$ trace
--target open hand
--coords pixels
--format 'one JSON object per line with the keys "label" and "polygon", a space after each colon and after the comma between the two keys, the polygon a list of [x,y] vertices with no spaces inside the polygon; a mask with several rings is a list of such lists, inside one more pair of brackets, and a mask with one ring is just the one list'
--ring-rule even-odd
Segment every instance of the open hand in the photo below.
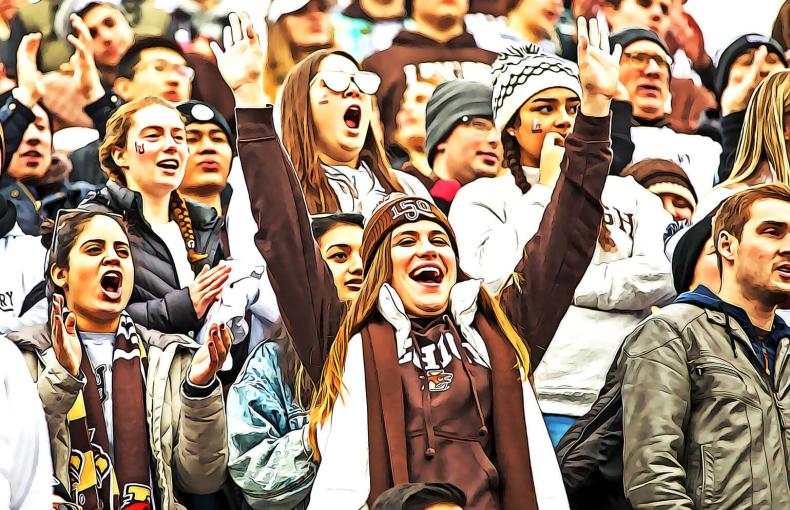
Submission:
{"label": "open hand", "polygon": [[77,36],[72,35],[68,35],[68,41],[74,46],[75,51],[70,60],[70,63],[74,73],[74,80],[79,91],[88,102],[92,103],[101,98],[104,93],[99,74],[96,66],[92,49],[93,40],[89,30],[82,19],[78,16],[72,13],[70,20]]}
{"label": "open hand", "polygon": [[[209,44],[216,58],[218,67],[224,79],[233,92],[238,106],[240,101],[244,103],[254,101],[265,102],[262,85],[262,77],[264,57],[264,52],[260,39],[254,30],[247,14],[242,12],[241,17],[235,13],[231,13],[229,17],[229,25],[223,30],[223,39],[224,51],[214,40]],[[262,106],[256,105],[244,104],[240,106]]]}
{"label": "open hand", "polygon": [[17,51],[17,73],[18,87],[15,95],[16,99],[27,107],[32,108],[41,98],[44,94],[44,88],[40,73],[37,67],[36,59],[42,36],[40,33],[31,33],[23,37]]}
{"label": "open hand", "polygon": [[231,267],[227,265],[221,264],[211,269],[206,264],[196,278],[188,287],[191,300],[198,318],[202,318],[212,303],[219,300],[223,286],[227,280],[231,271]]}
{"label": "open hand", "polygon": [[212,324],[209,328],[208,338],[205,344],[201,346],[195,354],[189,373],[189,380],[193,385],[204,386],[210,383],[223,364],[230,350],[232,342],[232,335],[229,329],[223,324]]}
{"label": "open hand", "polygon": [[734,112],[744,111],[747,107],[750,99],[755,89],[764,77],[761,70],[768,53],[766,46],[763,45],[758,48],[754,54],[752,63],[740,82],[726,86],[721,96],[722,115],[728,115]]}
{"label": "open hand", "polygon": [[76,329],[76,317],[72,312],[65,315],[63,310],[64,300],[60,294],[54,294],[52,308],[50,317],[51,339],[56,358],[62,367],[68,371],[72,376],[77,377],[79,373],[82,356],[81,344]]}
{"label": "open hand", "polygon": [[[604,24],[599,27],[597,18],[586,19],[581,17],[577,20],[578,38],[578,60],[580,79],[583,90],[582,110],[585,115],[600,116],[608,114],[609,102],[617,92],[619,80],[621,48],[618,44],[614,49],[610,50],[608,27]],[[599,111],[605,103],[605,111]]]}

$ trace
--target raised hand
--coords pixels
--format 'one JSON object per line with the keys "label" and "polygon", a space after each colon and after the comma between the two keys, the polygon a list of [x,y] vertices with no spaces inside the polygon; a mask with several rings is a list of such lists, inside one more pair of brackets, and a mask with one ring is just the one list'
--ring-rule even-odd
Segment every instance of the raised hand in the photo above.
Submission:
{"label": "raised hand", "polygon": [[255,32],[247,14],[242,12],[241,17],[235,13],[231,13],[229,17],[229,25],[223,30],[223,40],[224,50],[215,42],[211,42],[210,46],[216,58],[218,67],[224,79],[233,92],[238,106],[262,106],[265,102],[262,85],[262,77],[264,57],[264,50],[258,36]]}
{"label": "raised hand", "polygon": [[542,145],[540,163],[540,170],[539,183],[550,187],[554,186],[560,173],[560,165],[565,152],[563,136],[555,132],[548,132],[545,137]]}
{"label": "raised hand", "polygon": [[219,299],[224,285],[230,275],[231,267],[221,264],[210,270],[208,265],[204,266],[194,281],[188,286],[189,292],[198,319],[203,317],[211,304]]}
{"label": "raised hand", "polygon": [[76,317],[72,312],[65,316],[63,310],[64,301],[61,295],[55,294],[53,298],[53,304],[50,317],[51,339],[56,358],[62,367],[68,371],[72,376],[77,377],[79,373],[82,356],[81,344],[76,329]]}
{"label": "raised hand", "polygon": [[752,63],[740,82],[726,86],[722,94],[721,101],[722,115],[728,115],[735,112],[744,111],[747,107],[750,99],[754,91],[763,78],[761,70],[768,53],[766,46],[763,45],[758,48],[754,54]]}
{"label": "raised hand", "polygon": [[229,329],[223,324],[212,324],[209,328],[208,338],[205,344],[200,347],[193,358],[191,367],[189,371],[189,380],[193,385],[204,386],[210,383],[223,364],[230,350],[232,342],[232,335]]}
{"label": "raised hand", "polygon": [[583,90],[583,95],[581,107],[583,114],[590,116],[603,116],[608,115],[610,101],[617,92],[619,80],[620,62],[622,49],[618,44],[614,49],[610,50],[608,27],[604,23],[600,28],[597,19],[593,18],[587,20],[581,16],[577,21],[578,37],[578,60],[580,79]]}
{"label": "raised hand", "polygon": [[36,60],[38,51],[42,37],[41,33],[31,33],[23,37],[17,51],[17,76],[18,86],[14,95],[17,100],[29,108],[32,108],[41,98],[44,94],[44,88],[40,73],[37,67]]}
{"label": "raised hand", "polygon": [[78,16],[72,13],[70,20],[77,36],[72,35],[68,35],[68,41],[74,46],[75,51],[70,60],[70,63],[74,73],[74,80],[79,91],[89,103],[93,103],[102,97],[105,93],[101,83],[100,77],[96,66],[92,49],[92,37],[89,30],[82,19]]}

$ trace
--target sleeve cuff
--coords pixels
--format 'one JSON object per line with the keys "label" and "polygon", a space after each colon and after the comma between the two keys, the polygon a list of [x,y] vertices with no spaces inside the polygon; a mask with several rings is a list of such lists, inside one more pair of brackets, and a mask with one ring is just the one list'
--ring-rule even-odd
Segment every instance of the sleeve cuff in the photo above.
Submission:
{"label": "sleeve cuff", "polygon": [[183,393],[185,397],[195,400],[209,397],[216,389],[219,385],[219,381],[216,376],[206,385],[197,385],[190,382],[189,375],[189,370],[182,386]]}

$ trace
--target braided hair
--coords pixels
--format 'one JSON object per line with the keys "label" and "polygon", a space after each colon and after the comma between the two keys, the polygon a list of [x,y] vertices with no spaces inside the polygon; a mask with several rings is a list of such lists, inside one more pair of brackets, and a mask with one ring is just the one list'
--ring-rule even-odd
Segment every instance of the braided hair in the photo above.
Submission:
{"label": "braided hair", "polygon": [[532,188],[527,179],[521,164],[520,152],[521,148],[515,136],[509,133],[509,130],[515,126],[516,117],[513,118],[501,135],[501,140],[503,145],[504,157],[504,161],[514,178],[515,183],[524,195]]}
{"label": "braided hair", "polygon": [[[126,188],[127,182],[123,168],[118,165],[113,157],[113,149],[126,149],[128,141],[128,133],[131,127],[136,113],[149,106],[158,105],[171,109],[176,112],[183,121],[183,117],[177,109],[168,102],[156,97],[145,97],[125,104],[118,108],[107,121],[106,133],[99,150],[99,160],[102,169],[109,179]],[[169,217],[176,222],[182,235],[187,251],[188,259],[194,270],[207,259],[208,255],[197,251],[196,238],[186,202],[176,189],[171,194],[169,204]]]}

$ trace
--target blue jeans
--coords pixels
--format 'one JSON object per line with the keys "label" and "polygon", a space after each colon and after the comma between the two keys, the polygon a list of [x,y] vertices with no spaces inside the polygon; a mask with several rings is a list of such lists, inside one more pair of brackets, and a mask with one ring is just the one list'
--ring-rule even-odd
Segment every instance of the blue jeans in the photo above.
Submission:
{"label": "blue jeans", "polygon": [[577,417],[568,416],[562,415],[544,414],[544,420],[553,445],[556,448],[561,439],[576,421]]}

